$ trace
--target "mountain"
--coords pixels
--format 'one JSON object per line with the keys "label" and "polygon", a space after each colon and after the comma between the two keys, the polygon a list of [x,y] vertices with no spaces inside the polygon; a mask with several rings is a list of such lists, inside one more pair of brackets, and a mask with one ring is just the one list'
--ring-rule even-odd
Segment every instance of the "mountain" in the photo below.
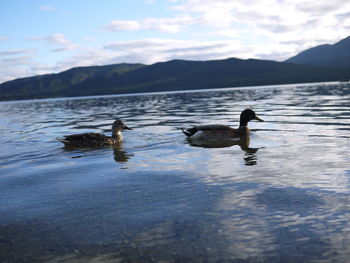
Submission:
{"label": "mountain", "polygon": [[154,64],[129,73],[126,77],[130,78],[131,82],[129,82],[127,88],[131,88],[135,92],[174,90],[203,89],[259,85],[265,85],[306,82],[324,81],[332,79],[337,80],[339,75],[343,76],[350,72],[350,69],[345,73],[340,74],[334,70],[330,70],[329,74],[325,74],[326,70],[323,68],[279,62],[253,59],[244,60],[235,58],[231,58],[223,60],[198,61],[175,60]]}
{"label": "mountain", "polygon": [[312,65],[322,66],[339,67],[350,66],[350,36],[332,45],[328,44],[317,46],[304,51],[293,57],[289,58],[286,62],[292,63]]}
{"label": "mountain", "polygon": [[[83,67],[73,68],[57,74],[49,74],[17,79],[0,84],[0,100],[15,99],[47,98],[54,97],[77,96],[87,94],[91,95],[95,94],[103,94],[104,90],[115,82],[118,82],[122,75],[128,72],[139,69],[146,65],[140,64],[129,64],[124,63],[120,64],[101,66]],[[91,88],[99,80],[100,89],[92,91]],[[86,87],[84,83],[88,83]]]}
{"label": "mountain", "polygon": [[233,58],[223,60],[201,61],[174,60],[150,65],[136,64],[119,64],[103,66],[85,67],[75,68],[56,74],[50,74],[13,80],[0,84],[0,100],[28,99],[37,98],[62,97],[110,94],[118,94],[161,91],[216,88],[261,85],[330,81],[350,78],[350,68],[330,68],[271,61],[251,59],[245,60]]}

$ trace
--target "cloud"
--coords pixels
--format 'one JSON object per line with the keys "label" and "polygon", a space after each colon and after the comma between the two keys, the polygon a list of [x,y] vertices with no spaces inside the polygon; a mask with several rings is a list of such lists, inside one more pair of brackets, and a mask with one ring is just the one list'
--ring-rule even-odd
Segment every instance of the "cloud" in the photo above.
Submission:
{"label": "cloud", "polygon": [[58,63],[57,62],[57,67],[63,70],[75,67],[85,66],[102,65],[111,64],[110,59],[111,61],[111,57],[115,54],[112,54],[100,48],[82,48],[84,49],[79,49],[79,52],[75,53],[74,55],[66,58]]}
{"label": "cloud", "polygon": [[21,77],[25,77],[29,75],[31,75],[31,67],[33,66],[33,56],[24,55],[16,56],[12,56],[4,55],[4,54],[0,56],[0,83],[13,79]]}
{"label": "cloud", "polygon": [[154,30],[166,32],[171,33],[178,33],[190,25],[195,23],[195,19],[190,16],[186,15],[180,15],[180,16],[165,18],[147,18],[139,20],[115,20],[111,21],[108,25],[103,26],[102,28],[107,30],[116,32],[117,31],[123,31],[150,30]]}
{"label": "cloud", "polygon": [[[0,68],[17,68],[17,76],[14,70],[1,79],[3,81],[13,78],[63,71],[75,67],[83,66],[104,65],[118,63],[141,63],[148,64],[175,59],[198,60],[206,60],[223,59],[233,57],[246,59],[254,57],[269,59],[284,58],[294,55],[293,48],[286,48],[292,46],[298,46],[298,43],[279,43],[262,46],[257,44],[243,44],[238,41],[230,40],[213,41],[183,40],[154,38],[152,39],[140,39],[125,41],[112,42],[96,48],[88,47],[76,49],[74,54],[59,61],[51,65],[47,65],[36,62],[34,57],[24,56],[16,58],[0,59]],[[15,54],[16,50],[7,50],[3,55]],[[22,56],[26,53],[30,54],[30,50],[22,50]],[[275,50],[283,50],[277,54]],[[25,71],[22,65],[27,66]],[[16,51],[20,54],[20,50]]]}
{"label": "cloud", "polygon": [[14,57],[10,57],[0,58],[0,64],[3,66],[11,66],[21,64],[25,64],[33,58],[32,56],[18,56]]}
{"label": "cloud", "polygon": [[50,12],[55,11],[57,10],[53,7],[48,5],[46,5],[38,7],[41,9],[39,10],[45,11],[49,11]]}
{"label": "cloud", "polygon": [[[244,1],[225,1],[221,0],[217,1],[199,0],[200,1],[189,0],[186,5],[177,7],[183,11],[199,13],[203,20],[204,21],[210,21],[213,25],[217,26],[215,21],[221,21],[220,16],[225,15],[227,21],[226,26],[231,26],[235,24],[245,25],[250,27],[257,28],[273,32],[284,32],[292,30],[304,30],[303,26],[308,25],[310,21],[315,21],[315,18],[321,18],[330,14],[336,10],[342,10],[346,5],[343,1],[329,9],[329,1],[297,1],[286,0],[282,2],[279,2],[267,0],[256,1],[248,4]],[[322,12],[322,17],[318,17],[320,12]],[[280,28],[280,30],[276,30],[276,28]]]}
{"label": "cloud", "polygon": [[63,34],[58,33],[53,35],[45,37],[33,37],[27,38],[27,40],[36,41],[43,41],[49,44],[49,45],[58,46],[57,48],[53,48],[52,51],[57,52],[61,51],[65,51],[69,50],[76,49],[78,46],[67,39],[66,38]]}
{"label": "cloud", "polygon": [[124,31],[122,30],[132,31],[141,29],[142,27],[141,23],[137,21],[127,20],[113,20],[111,23],[103,27],[104,28],[111,31]]}
{"label": "cloud", "polygon": [[263,46],[289,41],[297,41],[304,44],[289,46],[286,44],[277,46],[281,49],[275,50],[277,58],[282,59],[281,54],[290,54],[292,46],[294,54],[311,47],[320,43],[335,42],[347,36],[350,25],[350,2],[339,0],[332,1],[324,0],[315,1],[311,0],[303,0],[299,1],[289,0],[280,1],[268,0],[252,0],[248,3],[244,0],[229,1],[227,0],[186,0],[173,5],[172,9],[192,17],[196,17],[196,23],[214,29],[206,35],[209,36],[221,36],[230,37],[236,39],[241,39],[241,43],[245,42],[259,44]]}
{"label": "cloud", "polygon": [[[58,72],[67,68],[61,65],[59,61],[51,65],[46,64],[38,61],[43,61],[37,49],[9,49],[0,51],[0,83],[16,78],[32,76],[40,74],[45,74],[54,72]],[[56,34],[46,37],[35,37],[29,38],[26,40],[35,41],[42,41],[47,43],[51,47],[52,47],[51,51],[55,52],[67,50],[76,50],[77,46],[73,43],[65,38],[64,34]]]}
{"label": "cloud", "polygon": [[17,53],[10,51],[6,55],[0,56],[0,83],[14,79],[45,74],[62,71],[64,68],[60,67],[60,65],[50,65],[38,62],[36,57],[34,51],[28,50],[29,51],[17,52]]}
{"label": "cloud", "polygon": [[[31,68],[34,64],[33,61],[36,50],[34,49],[12,49],[8,50],[0,51],[0,83],[15,78],[28,76],[28,74],[32,74],[30,72]],[[34,73],[33,71],[33,75],[35,75]]]}
{"label": "cloud", "polygon": [[305,1],[295,3],[295,8],[300,11],[304,12],[310,15],[323,15],[323,14],[335,11],[340,10],[348,5],[346,1],[340,0],[326,1],[322,0],[317,2],[312,0],[303,0]]}
{"label": "cloud", "polygon": [[24,54],[29,53],[33,53],[37,51],[34,49],[12,49],[10,50],[0,51],[0,57],[5,56],[21,55]]}
{"label": "cloud", "polygon": [[[53,34],[48,36],[27,38],[27,40],[40,41],[47,44],[51,52],[61,52],[50,57],[56,59],[48,66],[40,55],[47,53],[27,48],[13,49],[0,51],[0,68],[2,72],[2,80],[16,77],[16,68],[19,76],[63,71],[72,67],[121,63],[143,63],[147,64],[174,59],[204,60],[215,59],[223,59],[227,57],[269,59],[282,61],[308,48],[327,43],[332,44],[349,35],[350,23],[350,2],[342,0],[321,0],[317,1],[311,0],[241,0],[167,0],[163,2],[167,9],[166,13],[170,16],[156,17],[148,17],[136,19],[115,19],[100,27],[112,38],[119,40],[114,42],[99,42],[99,36],[98,32],[94,35],[95,41],[84,41],[84,46],[78,46],[61,33]],[[59,13],[55,7],[47,5],[39,7],[43,11]],[[159,2],[151,0],[141,0],[142,2],[154,5]],[[144,38],[137,38],[142,34],[135,34],[142,29]],[[5,36],[0,36],[0,41],[8,40]],[[130,32],[134,33],[134,39],[130,40]],[[62,52],[69,50],[69,54]],[[128,32],[125,36],[122,31]],[[18,65],[14,64],[17,59]],[[4,73],[8,70],[9,74]]]}
{"label": "cloud", "polygon": [[163,39],[142,39],[135,40],[115,42],[104,45],[103,47],[79,49],[74,55],[66,58],[56,64],[55,67],[56,72],[65,70],[74,67],[82,66],[103,65],[119,63],[141,63],[148,64],[175,59],[201,60],[218,59],[222,59],[239,55],[248,58],[251,50],[244,46],[239,46],[235,41],[197,41],[185,40]]}
{"label": "cloud", "polygon": [[40,6],[39,9],[44,12],[48,12],[53,13],[60,15],[70,15],[71,13],[72,12],[60,10],[53,6],[49,5],[42,5],[44,6]]}
{"label": "cloud", "polygon": [[36,75],[37,72],[31,72],[32,68],[35,64],[34,60],[37,50],[33,49],[11,49],[5,50],[0,51],[0,83],[9,80],[30,75]]}
{"label": "cloud", "polygon": [[50,36],[44,37],[34,37],[28,38],[29,40],[38,41],[45,41],[51,44],[66,44],[70,43],[70,41],[66,39],[64,35],[62,34],[55,34]]}
{"label": "cloud", "polygon": [[[218,37],[239,40],[243,46],[247,43],[251,46],[260,44],[269,51],[261,53],[252,52],[252,56],[257,55],[261,58],[267,57],[274,58],[267,45],[278,47],[275,59],[282,60],[287,59],[289,55],[293,55],[307,48],[330,41],[335,42],[347,36],[350,25],[350,19],[348,15],[350,11],[350,1],[336,0],[332,2],[325,0],[316,1],[308,0],[297,1],[291,0],[278,1],[272,0],[252,0],[248,3],[244,0],[231,1],[227,0],[186,0],[184,1],[166,1],[171,4],[171,10],[175,11],[174,16],[161,18],[149,18],[137,20],[114,20],[102,28],[115,32],[124,31],[153,30],[170,33],[191,32],[193,37],[207,38]],[[292,41],[302,43],[301,45],[288,45],[287,43]],[[198,32],[194,31],[194,27],[206,29]],[[282,43],[277,45],[274,43]]]}
{"label": "cloud", "polygon": [[116,54],[115,58],[126,58],[130,59],[134,62],[152,63],[174,59],[202,60],[215,59],[220,59],[230,57],[241,57],[246,58],[250,57],[252,51],[245,46],[241,45],[237,42],[232,40],[226,41],[205,41],[185,40],[163,39],[143,39],[141,40],[135,40],[111,43],[104,46],[104,49],[114,52]]}

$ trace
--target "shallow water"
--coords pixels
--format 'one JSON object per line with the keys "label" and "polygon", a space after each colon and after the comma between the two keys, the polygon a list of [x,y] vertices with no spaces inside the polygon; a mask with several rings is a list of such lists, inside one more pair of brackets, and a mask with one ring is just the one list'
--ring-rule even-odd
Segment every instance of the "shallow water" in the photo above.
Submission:
{"label": "shallow water", "polygon": [[[347,262],[350,255],[350,84],[327,84],[231,89],[185,93],[170,93],[123,96],[29,101],[5,102],[0,103],[1,150],[0,157],[0,262],[317,262]],[[216,123],[236,126],[240,112],[247,107],[253,108],[265,122],[249,122],[252,133],[248,141],[233,141],[220,145],[194,145],[187,141],[179,129],[194,124]],[[125,132],[123,144],[115,148],[66,150],[55,138],[74,133],[93,132],[110,133],[111,124],[115,118],[122,118],[133,130]]]}

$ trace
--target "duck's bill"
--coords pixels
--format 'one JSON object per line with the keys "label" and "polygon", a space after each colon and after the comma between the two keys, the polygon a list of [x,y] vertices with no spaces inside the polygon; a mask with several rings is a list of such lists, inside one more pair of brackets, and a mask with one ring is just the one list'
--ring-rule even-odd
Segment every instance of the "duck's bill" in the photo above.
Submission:
{"label": "duck's bill", "polygon": [[262,122],[264,122],[264,120],[260,118],[257,116],[256,115],[255,120]]}
{"label": "duck's bill", "polygon": [[125,124],[123,128],[127,130],[131,130],[133,129],[127,126]]}

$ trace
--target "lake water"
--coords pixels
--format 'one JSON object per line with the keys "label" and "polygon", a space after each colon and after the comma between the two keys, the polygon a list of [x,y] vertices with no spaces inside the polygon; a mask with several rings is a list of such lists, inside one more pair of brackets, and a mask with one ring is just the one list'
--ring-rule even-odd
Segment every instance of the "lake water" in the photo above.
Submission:
{"label": "lake water", "polygon": [[[219,90],[183,93],[171,93],[105,97],[4,102],[0,103],[0,161],[0,262],[266,262],[350,262],[350,84],[325,83],[312,85],[299,85]],[[216,123],[237,126],[240,112],[246,108],[253,108],[265,122],[250,122],[251,134],[248,149],[235,140],[231,144],[215,145],[194,145],[187,141],[180,128],[198,124]],[[123,144],[115,148],[66,150],[56,138],[73,133],[92,132],[110,133],[112,121],[119,117],[134,130],[125,132]]]}

